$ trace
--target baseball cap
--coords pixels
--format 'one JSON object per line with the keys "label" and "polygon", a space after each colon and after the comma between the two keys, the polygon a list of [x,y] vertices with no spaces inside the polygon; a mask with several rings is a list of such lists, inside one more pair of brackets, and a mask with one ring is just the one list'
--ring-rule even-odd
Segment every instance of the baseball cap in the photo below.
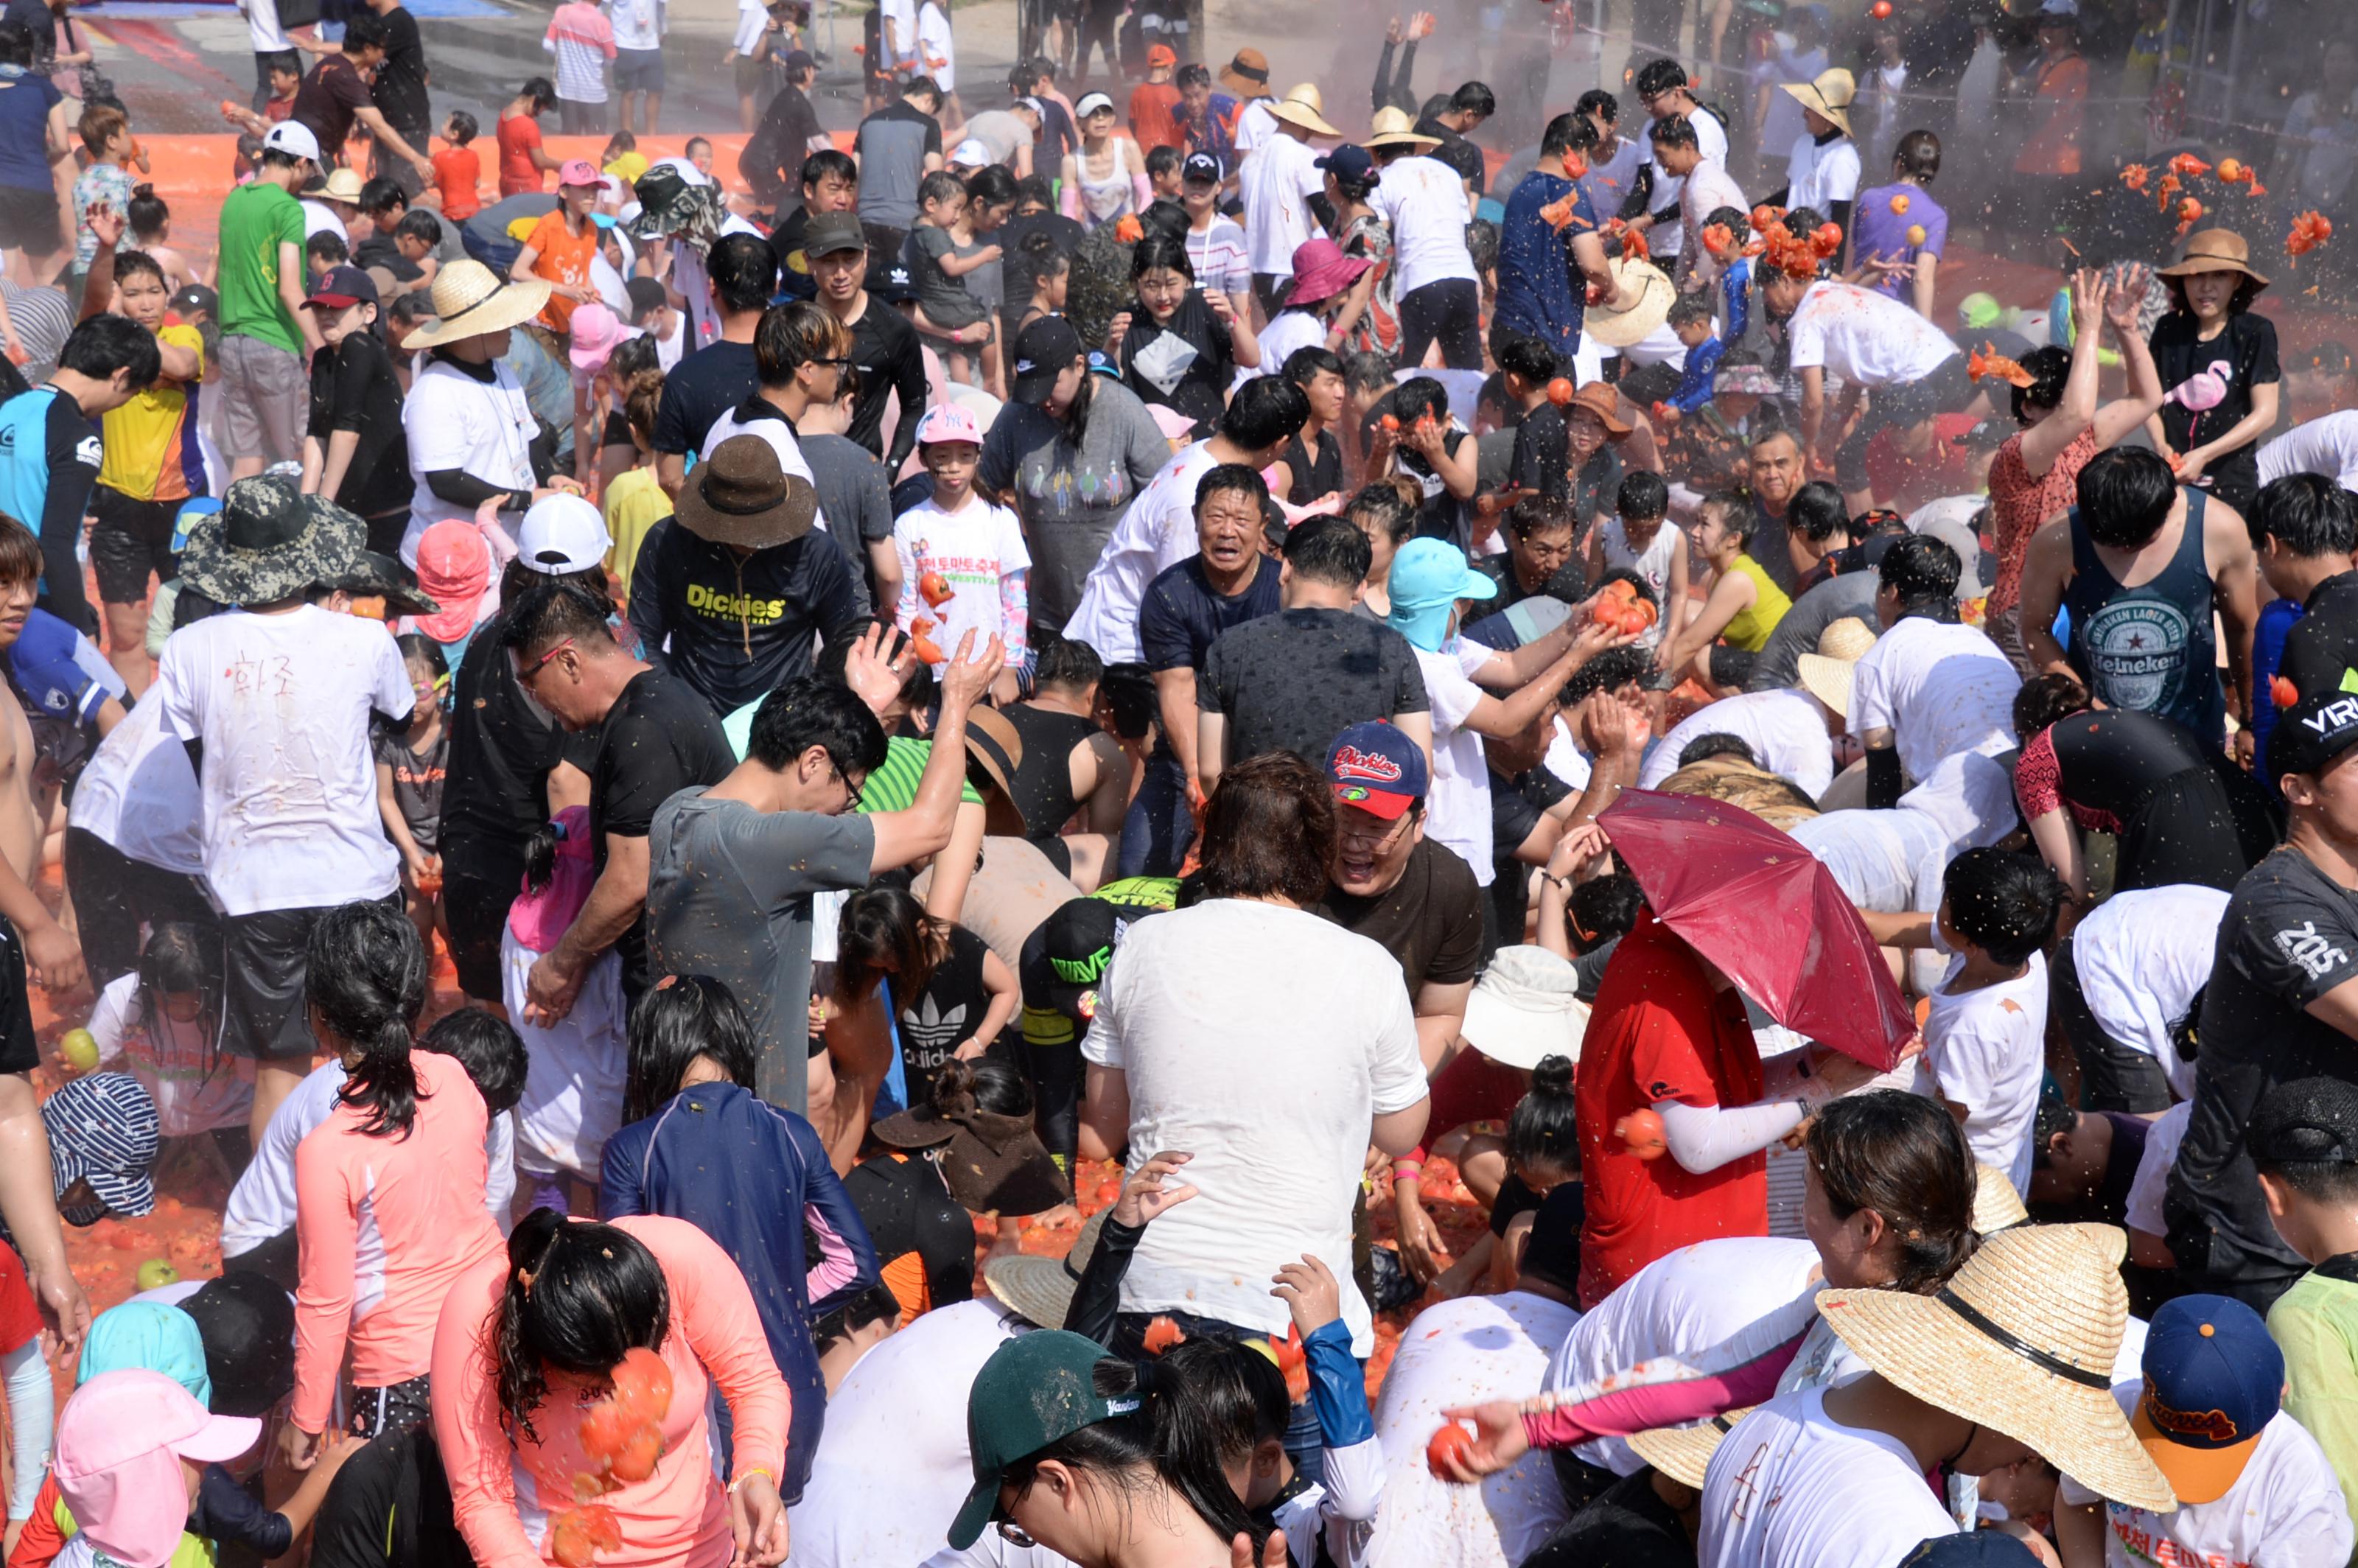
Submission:
{"label": "baseball cap", "polygon": [[320,161],[320,150],[316,137],[310,129],[298,121],[287,120],[273,125],[262,139],[265,151],[274,151],[317,162]]}
{"label": "baseball cap", "polygon": [[1495,598],[1498,589],[1492,580],[1469,568],[1463,551],[1444,539],[1412,539],[1395,555],[1388,580],[1389,596],[1396,606],[1420,610],[1465,599],[1486,600]]}
{"label": "baseball cap", "polygon": [[575,369],[593,374],[603,368],[615,349],[626,339],[642,335],[635,330],[625,327],[614,311],[599,300],[578,305],[569,320],[568,359]]}
{"label": "baseball cap", "polygon": [[784,60],[784,69],[790,72],[816,69],[817,63],[815,57],[806,49],[795,49],[788,52]]}
{"label": "baseball cap", "polygon": [[1141,1400],[1134,1396],[1109,1399],[1095,1391],[1095,1368],[1107,1353],[1096,1341],[1070,1331],[1043,1329],[1020,1336],[995,1350],[977,1377],[968,1395],[968,1424],[974,1484],[948,1529],[950,1547],[961,1552],[973,1545],[996,1512],[1002,1476],[1008,1466],[1086,1427],[1138,1411]]}
{"label": "baseball cap", "polygon": [[915,299],[916,291],[908,268],[894,258],[879,256],[872,259],[863,283],[866,291],[891,305]]}
{"label": "baseball cap", "polygon": [[2343,682],[2309,696],[2281,714],[2268,741],[2266,761],[2270,776],[2279,779],[2291,773],[2315,776],[2358,743],[2358,696],[2342,687],[2358,685],[2358,672],[2345,671]]}
{"label": "baseball cap", "polygon": [[517,531],[518,557],[531,569],[552,576],[590,569],[601,563],[613,543],[597,506],[579,495],[562,493],[543,498],[526,511]]}
{"label": "baseball cap", "polygon": [[212,1415],[171,1377],[142,1368],[100,1373],[77,1389],[58,1417],[52,1468],[63,1499],[91,1546],[124,1568],[162,1568],[170,1559],[186,1527],[189,1507],[180,1463],[226,1463],[251,1450],[262,1433],[257,1419]]}
{"label": "baseball cap", "polygon": [[1352,144],[1345,144],[1314,159],[1314,166],[1335,174],[1338,179],[1355,180],[1363,178],[1372,172],[1374,166],[1372,157],[1365,147]]}
{"label": "baseball cap", "polygon": [[982,433],[973,413],[960,404],[950,402],[937,405],[925,415],[916,430],[915,442],[917,446],[964,442],[980,446]]}
{"label": "baseball cap", "polygon": [[953,150],[946,161],[949,165],[977,168],[986,167],[994,161],[989,147],[978,138],[969,137],[960,142]]}
{"label": "baseball cap", "polygon": [[1100,898],[1086,896],[1068,900],[1050,915],[1041,930],[1049,982],[1047,1000],[1051,1006],[1076,1019],[1085,1031],[1095,1016],[1098,990],[1104,984],[1119,937],[1121,918],[1114,906]]}
{"label": "baseball cap", "polygon": [[586,158],[572,158],[565,161],[559,168],[557,181],[559,187],[584,187],[604,189],[616,189],[615,181],[600,172],[595,165]]}
{"label": "baseball cap", "polygon": [[86,1205],[60,1208],[60,1216],[75,1225],[92,1225],[108,1211],[129,1217],[144,1217],[155,1207],[155,1190],[149,1172],[158,1152],[159,1115],[146,1088],[128,1073],[93,1073],[65,1085],[42,1104],[41,1116],[51,1148],[55,1193],[62,1195],[78,1179],[85,1181],[103,1206],[92,1213]]}
{"label": "baseball cap", "polygon": [[1177,60],[1176,53],[1168,46],[1157,44],[1150,47],[1145,59],[1150,69],[1176,66]]}
{"label": "baseball cap", "polygon": [[1077,330],[1064,317],[1047,316],[1034,321],[1019,334],[1014,344],[1012,395],[1015,401],[1034,406],[1046,401],[1059,374],[1086,351]]}
{"label": "baseball cap", "polygon": [[2139,1440],[2182,1504],[2200,1505],[2215,1501],[2234,1486],[2278,1409],[2285,1378],[2285,1361],[2258,1312],[2232,1297],[2197,1294],[2174,1298],[2153,1314],[2142,1359],[2146,1385],[2131,1423]]}
{"label": "baseball cap", "polygon": [[262,1274],[240,1271],[209,1281],[178,1305],[197,1325],[212,1388],[210,1403],[218,1414],[260,1417],[294,1388],[294,1307],[286,1292]]}
{"label": "baseball cap", "polygon": [[330,269],[303,302],[306,307],[322,307],[341,311],[359,303],[377,304],[380,298],[375,283],[363,269],[348,265],[340,265]]}
{"label": "baseball cap", "polygon": [[207,286],[192,283],[174,294],[168,303],[171,309],[183,315],[194,312],[202,312],[210,315],[218,313],[219,302],[217,291]]}
{"label": "baseball cap", "polygon": [[810,259],[848,251],[866,251],[869,245],[858,218],[850,213],[832,212],[810,216],[806,226],[803,251]]}
{"label": "baseball cap", "polygon": [[2264,1166],[2313,1163],[2358,1164],[2358,1086],[2329,1076],[2312,1076],[2277,1084],[2264,1094],[2253,1112],[2246,1134],[2247,1150],[2255,1162]]}
{"label": "baseball cap", "polygon": [[1343,730],[1330,748],[1325,767],[1337,803],[1356,806],[1388,821],[1396,820],[1428,794],[1429,775],[1422,748],[1396,726],[1379,719],[1354,724]]}
{"label": "baseball cap", "polygon": [[1225,178],[1219,158],[1210,153],[1197,152],[1187,156],[1183,164],[1183,179],[1217,184]]}

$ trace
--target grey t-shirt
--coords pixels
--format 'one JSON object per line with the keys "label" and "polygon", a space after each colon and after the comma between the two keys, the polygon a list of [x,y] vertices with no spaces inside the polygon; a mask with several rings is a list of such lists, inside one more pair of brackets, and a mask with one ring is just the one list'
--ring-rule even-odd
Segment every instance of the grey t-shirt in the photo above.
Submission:
{"label": "grey t-shirt", "polygon": [[1798,678],[1798,658],[1804,653],[1815,653],[1822,633],[1835,621],[1847,617],[1859,618],[1872,629],[1876,624],[1874,602],[1879,579],[1873,571],[1857,571],[1823,580],[1800,596],[1779,622],[1758,654],[1745,690],[1756,692],[1793,686]]}
{"label": "grey t-shirt", "polygon": [[983,319],[986,305],[977,295],[969,291],[963,278],[950,276],[940,265],[945,256],[972,257],[984,248],[980,244],[960,245],[949,231],[927,223],[910,230],[901,257],[911,273],[924,313],[936,327],[961,328]]}
{"label": "grey t-shirt", "polygon": [[903,101],[878,111],[860,122],[854,139],[860,171],[859,214],[863,222],[903,231],[913,225],[918,211],[918,190],[925,173],[926,157],[943,152],[941,129],[938,122]]}
{"label": "grey t-shirt", "polygon": [[1212,644],[1196,687],[1200,710],[1225,715],[1228,723],[1228,756],[1238,759],[1289,749],[1317,765],[1339,733],[1353,723],[1429,710],[1430,702],[1413,648],[1399,632],[1344,611],[1303,608],[1282,611],[1228,630]]}
{"label": "grey t-shirt", "polygon": [[1077,604],[1084,581],[1129,504],[1172,457],[1170,444],[1136,394],[1102,377],[1092,377],[1091,406],[1077,446],[1063,423],[1038,406],[1010,401],[1000,411],[985,438],[978,477],[984,485],[1013,493],[1031,546],[1031,621],[1034,633],[1061,633]]}
{"label": "grey t-shirt", "polygon": [[651,826],[646,931],[653,973],[711,975],[726,983],[745,1011],[759,1053],[758,1091],[764,1099],[803,1114],[807,1109],[808,1003],[811,981],[812,893],[863,887],[870,880],[875,840],[872,820],[858,815],[830,816],[804,812],[763,813],[738,801],[711,799],[704,787],[676,793],[659,808]]}
{"label": "grey t-shirt", "polygon": [[880,613],[890,618],[895,607],[873,605],[873,571],[866,550],[870,543],[892,538],[893,524],[887,472],[879,459],[846,436],[807,433],[800,438],[800,448],[813,475],[813,483],[828,529],[853,565],[855,598],[860,614]]}
{"label": "grey t-shirt", "polygon": [[1018,149],[1033,146],[1034,138],[1032,130],[1018,115],[1009,110],[987,110],[973,115],[966,122],[964,136],[981,142],[990,154],[992,162],[1011,165]]}

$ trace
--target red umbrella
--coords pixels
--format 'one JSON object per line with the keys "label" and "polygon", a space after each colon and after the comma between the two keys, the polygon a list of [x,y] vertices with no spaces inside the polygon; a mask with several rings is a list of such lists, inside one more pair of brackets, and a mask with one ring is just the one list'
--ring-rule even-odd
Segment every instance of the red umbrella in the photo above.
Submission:
{"label": "red umbrella", "polygon": [[1701,796],[1631,789],[1598,817],[1658,918],[1721,970],[1777,1022],[1882,1072],[1892,1067],[1915,1033],[1914,1020],[1872,935],[1827,869],[1793,838],[1742,808]]}

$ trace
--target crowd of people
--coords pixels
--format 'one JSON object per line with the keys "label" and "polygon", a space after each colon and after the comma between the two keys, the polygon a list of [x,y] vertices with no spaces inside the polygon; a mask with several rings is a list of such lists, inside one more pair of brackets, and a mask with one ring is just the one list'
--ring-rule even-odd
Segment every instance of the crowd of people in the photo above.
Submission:
{"label": "crowd of people", "polygon": [[[430,122],[416,20],[378,0],[323,42],[258,4],[255,91],[212,248],[175,244],[125,109],[55,85],[71,30],[0,24],[0,1226],[9,1568],[251,1562],[1124,1568],[1926,1568],[2351,1563],[2358,1473],[2358,379],[2348,352],[2277,311],[2260,199],[2154,238],[2104,229],[2078,186],[2103,146],[2051,103],[2013,173],[2078,245],[2048,298],[1945,300],[2004,216],[1942,210],[1943,135],[1889,73],[1832,65],[1814,6],[1788,13],[1801,57],[1732,119],[1671,52],[1633,57],[1628,86],[1546,116],[1521,155],[1476,141],[1499,103],[1479,80],[1420,102],[1407,84],[1429,15],[1393,24],[1365,116],[1249,48],[1201,60],[1171,18],[1051,6],[1055,46],[961,103],[946,4],[876,8],[857,124],[824,125],[799,5],[747,5],[729,56],[747,135],[733,171],[701,136],[660,157],[661,0],[568,0],[481,159],[470,111]],[[219,1278],[159,1281],[94,1314],[66,1229],[141,1218],[191,1169],[220,1178]],[[2042,100],[2068,95],[2080,7],[2052,0],[2012,28]],[[2170,173],[2242,182],[2221,146]],[[1116,89],[1060,92],[1099,51]],[[44,1049],[32,993],[77,1031]]]}

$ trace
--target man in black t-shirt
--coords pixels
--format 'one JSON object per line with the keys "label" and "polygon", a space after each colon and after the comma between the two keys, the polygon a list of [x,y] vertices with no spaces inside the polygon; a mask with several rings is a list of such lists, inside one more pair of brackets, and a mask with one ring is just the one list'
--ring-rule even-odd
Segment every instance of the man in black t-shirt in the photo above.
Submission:
{"label": "man in black t-shirt", "polygon": [[2263,1094],[2280,1082],[2318,1075],[2358,1081],[2358,697],[2331,687],[2307,697],[2278,718],[2264,763],[2280,784],[2290,818],[2285,844],[2252,868],[2237,884],[2221,924],[2215,966],[2204,994],[2199,1031],[2199,1072],[2184,1139],[2169,1177],[2166,1208],[2168,1238],[2185,1290],[2233,1295],[2262,1312],[2306,1270],[2306,1262],[2284,1245],[2268,1216],[2245,1142],[2245,1130]]}
{"label": "man in black t-shirt", "polygon": [[523,690],[571,730],[600,727],[600,745],[590,773],[590,824],[597,881],[563,937],[535,964],[527,983],[527,1015],[534,1022],[554,1023],[569,1012],[597,961],[611,948],[620,956],[623,998],[633,1002],[651,984],[644,914],[649,878],[648,834],[656,810],[680,789],[717,784],[735,767],[736,758],[713,709],[684,683],[623,651],[611,637],[603,601],[571,583],[533,587],[510,612],[499,641],[514,660]]}
{"label": "man in black t-shirt", "polygon": [[1476,80],[1464,82],[1446,101],[1446,106],[1422,117],[1415,125],[1416,134],[1438,138],[1441,144],[1427,155],[1451,167],[1467,183],[1477,199],[1486,193],[1487,166],[1482,150],[1467,137],[1496,112],[1495,95],[1487,85]]}
{"label": "man in black t-shirt", "polygon": [[378,105],[369,84],[369,74],[385,61],[390,29],[384,18],[373,13],[353,16],[347,23],[341,54],[323,56],[297,90],[289,117],[313,132],[328,166],[341,165],[343,148],[356,122],[366,128],[378,144],[380,160],[388,172],[395,162],[406,166],[421,181],[433,178],[432,163],[418,145],[408,142]]}
{"label": "man in black t-shirt", "polygon": [[[417,150],[427,151],[433,131],[427,88],[427,70],[417,19],[396,0],[367,0],[368,7],[384,24],[385,30],[383,56],[370,88],[374,105],[404,140]],[[407,197],[415,198],[424,189],[425,178],[413,165],[388,159],[378,172],[395,181]]]}
{"label": "man in black t-shirt", "polygon": [[2352,551],[2358,546],[2358,499],[2326,476],[2303,472],[2285,475],[2260,490],[2249,519],[2255,537],[2263,541],[2260,569],[2276,596],[2301,602],[2304,611],[2285,636],[2277,671],[2301,695],[2338,689],[2343,670],[2358,665],[2358,572],[2350,568]]}
{"label": "man in black t-shirt", "polygon": [[[921,344],[914,328],[899,311],[871,295],[868,287],[869,244],[860,222],[846,211],[812,216],[805,231],[804,253],[817,287],[817,298],[853,333],[852,359],[858,390],[846,436],[884,460],[888,471],[897,474],[914,448],[918,419],[913,411],[926,407],[929,395]],[[888,395],[897,390],[902,411],[889,451],[882,439],[882,426]]]}
{"label": "man in black t-shirt", "polygon": [[687,454],[701,452],[704,440],[721,415],[752,396],[759,387],[752,339],[776,286],[776,261],[766,239],[756,234],[724,234],[713,242],[705,261],[720,321],[719,339],[684,356],[665,377],[653,435],[659,481],[666,492],[677,497],[686,474]]}
{"label": "man in black t-shirt", "polygon": [[784,202],[790,188],[802,177],[807,158],[824,136],[824,130],[806,93],[817,75],[816,60],[806,50],[795,49],[784,60],[784,81],[741,152],[738,168],[763,208],[773,208]]}

